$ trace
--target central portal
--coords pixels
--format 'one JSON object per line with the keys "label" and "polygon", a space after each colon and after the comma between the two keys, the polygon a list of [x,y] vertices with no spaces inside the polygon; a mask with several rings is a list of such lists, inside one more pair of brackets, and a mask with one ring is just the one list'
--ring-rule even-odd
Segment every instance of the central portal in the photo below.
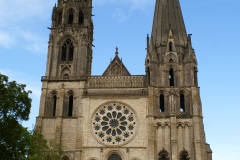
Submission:
{"label": "central portal", "polygon": [[111,154],[113,155],[109,156],[108,160],[122,160],[122,159],[119,155],[115,154]]}

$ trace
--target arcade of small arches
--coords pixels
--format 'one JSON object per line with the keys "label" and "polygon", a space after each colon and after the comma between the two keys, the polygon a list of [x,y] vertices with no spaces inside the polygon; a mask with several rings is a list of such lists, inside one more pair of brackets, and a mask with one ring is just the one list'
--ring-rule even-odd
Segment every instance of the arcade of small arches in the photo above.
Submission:
{"label": "arcade of small arches", "polygon": [[[158,153],[158,157],[157,160],[170,160],[170,156],[168,152],[164,149]],[[120,154],[113,152],[115,153],[109,153],[111,154],[106,157],[107,159],[108,160],[123,160],[123,159],[120,155]],[[190,158],[188,152],[184,149],[179,155],[179,160],[190,160]],[[71,160],[70,156],[66,155],[65,155],[60,159],[63,160]],[[91,158],[88,160],[99,160],[96,158]],[[141,160],[138,158],[133,158],[130,160]]]}
{"label": "arcade of small arches", "polygon": [[[172,66],[171,65],[168,71],[168,83],[170,87],[175,87],[177,86],[176,82],[175,75],[174,67]],[[196,67],[193,68],[194,72],[193,75],[194,73],[194,82],[193,82],[196,87],[198,84],[197,76],[197,72],[198,72]],[[150,85],[150,82],[151,72],[149,67],[147,67],[147,75],[148,85]],[[172,63],[173,63],[173,59],[169,59],[169,62]]]}
{"label": "arcade of small arches", "polygon": [[[177,102],[177,106],[179,106],[179,112],[181,113],[185,113],[189,112],[189,102],[190,104],[189,96],[188,92],[184,90],[181,90],[176,94],[177,100],[178,98]],[[168,111],[168,107],[166,107],[170,105],[168,105],[169,99],[170,98],[166,91],[162,90],[160,90],[159,92],[158,90],[157,96],[159,107],[158,111],[162,113],[166,113]]]}
{"label": "arcade of small arches", "polygon": [[[54,117],[56,116],[56,112],[58,97],[58,95],[56,91],[51,91],[53,92],[50,92],[47,98],[45,112],[45,116],[48,117]],[[190,111],[189,108],[190,105],[189,104],[190,102],[188,92],[183,90],[180,90],[177,94],[177,106],[179,106],[179,113],[187,113]],[[74,94],[73,91],[67,91],[64,98],[63,115],[61,116],[66,117],[72,117],[73,115],[74,98]],[[167,113],[168,111],[168,102],[170,97],[169,96],[165,91],[161,90],[157,95],[159,107],[158,110],[161,113]]]}
{"label": "arcade of small arches", "polygon": [[[84,14],[82,10],[80,8],[78,12],[72,8],[69,8],[65,14],[64,13],[62,9],[58,10],[57,13],[56,22],[56,26],[63,26],[67,25],[67,26],[78,25],[80,26],[84,24]],[[67,18],[65,21],[65,17]]]}
{"label": "arcade of small arches", "polygon": [[[45,117],[56,117],[57,113],[56,114],[57,108],[58,97],[58,93],[57,91],[53,91],[51,92],[50,92],[47,98],[46,103],[45,113]],[[74,98],[74,92],[72,91],[67,91],[64,98],[63,112],[62,115],[64,117],[73,117]]]}

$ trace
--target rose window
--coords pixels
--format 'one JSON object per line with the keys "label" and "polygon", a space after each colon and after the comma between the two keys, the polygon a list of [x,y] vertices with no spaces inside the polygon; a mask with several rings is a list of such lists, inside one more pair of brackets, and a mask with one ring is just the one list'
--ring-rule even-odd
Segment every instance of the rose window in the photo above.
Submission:
{"label": "rose window", "polygon": [[135,135],[137,126],[137,122],[136,117],[132,109],[127,105],[126,105],[119,102],[115,103],[110,103],[104,104],[94,113],[92,127],[93,125],[93,133],[95,137],[101,143],[105,145],[122,145],[128,143]]}

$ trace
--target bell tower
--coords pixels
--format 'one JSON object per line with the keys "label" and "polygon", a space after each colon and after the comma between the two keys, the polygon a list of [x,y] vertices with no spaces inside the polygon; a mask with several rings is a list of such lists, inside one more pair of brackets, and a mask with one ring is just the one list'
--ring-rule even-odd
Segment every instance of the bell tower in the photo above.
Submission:
{"label": "bell tower", "polygon": [[93,30],[93,25],[91,17],[92,15],[92,1],[86,0],[58,0],[58,4],[54,6],[52,14],[52,25],[49,29],[51,30],[49,42],[48,57],[46,73],[46,77],[61,77],[65,79],[70,79],[79,77],[84,78],[91,74],[92,52]]}
{"label": "bell tower", "polygon": [[[166,159],[166,153],[168,152],[168,159],[174,160],[181,159],[211,160],[211,150],[208,144],[206,143],[202,117],[202,110],[197,75],[197,60],[191,41],[191,35],[187,34],[179,2],[179,0],[156,0],[156,3],[151,37],[147,37],[147,54],[145,64],[149,95],[149,115],[150,119],[155,121],[155,124],[149,125],[149,130],[155,130],[149,136],[149,142],[153,144],[149,146],[154,152],[154,148],[157,153],[150,153],[148,154],[157,155],[161,159]],[[156,159],[156,157],[152,157],[152,159]],[[165,138],[169,135],[168,139]]]}

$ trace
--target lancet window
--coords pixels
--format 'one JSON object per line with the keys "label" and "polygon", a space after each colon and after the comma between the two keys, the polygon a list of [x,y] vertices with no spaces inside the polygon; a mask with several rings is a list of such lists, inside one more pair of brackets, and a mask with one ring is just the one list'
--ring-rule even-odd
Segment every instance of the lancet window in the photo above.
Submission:
{"label": "lancet window", "polygon": [[169,82],[170,86],[174,86],[174,70],[171,68],[170,67],[169,74]]}
{"label": "lancet window", "polygon": [[54,117],[56,116],[57,104],[57,93],[56,91],[52,91],[47,98],[47,99],[46,103],[47,102],[45,110],[45,116],[48,117]]}
{"label": "lancet window", "polygon": [[185,101],[185,97],[183,93],[181,93],[180,96],[180,112],[185,112],[186,110]]}
{"label": "lancet window", "polygon": [[73,10],[71,8],[68,13],[68,23],[69,25],[73,24],[74,16]]}
{"label": "lancet window", "polygon": [[84,15],[82,11],[80,9],[79,13],[79,17],[78,18],[79,25],[82,25],[84,22]]}
{"label": "lancet window", "polygon": [[162,150],[158,155],[159,156],[158,160],[169,160],[168,154],[166,150]]}
{"label": "lancet window", "polygon": [[113,155],[109,156],[108,160],[122,160],[122,158],[117,154],[111,154]]}
{"label": "lancet window", "polygon": [[169,42],[169,51],[172,52],[173,50],[172,42]]}
{"label": "lancet window", "polygon": [[64,99],[63,113],[63,117],[72,117],[73,115],[73,111],[74,99],[74,95],[73,91],[68,91],[66,94],[66,95]]}
{"label": "lancet window", "polygon": [[164,94],[161,94],[159,99],[160,101],[160,112],[165,112],[165,105],[164,102],[165,104],[164,98]]}
{"label": "lancet window", "polygon": [[73,43],[71,39],[67,39],[63,44],[62,47],[62,51],[61,60],[64,61],[73,61],[74,49]]}
{"label": "lancet window", "polygon": [[180,160],[189,160],[190,159],[188,155],[187,151],[183,151],[180,155]]}

